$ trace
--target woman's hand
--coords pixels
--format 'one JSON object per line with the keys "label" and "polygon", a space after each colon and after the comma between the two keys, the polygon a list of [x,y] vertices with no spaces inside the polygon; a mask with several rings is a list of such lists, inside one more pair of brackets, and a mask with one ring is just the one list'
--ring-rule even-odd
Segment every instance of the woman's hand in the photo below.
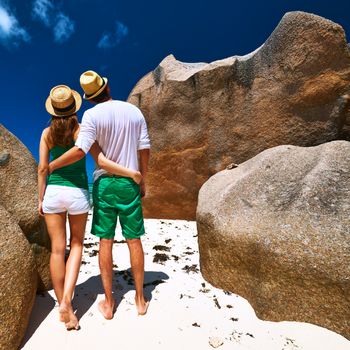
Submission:
{"label": "woman's hand", "polygon": [[131,176],[134,181],[135,182],[136,182],[139,186],[143,178],[141,173],[138,171],[134,171],[136,172],[133,172],[132,176]]}
{"label": "woman's hand", "polygon": [[40,217],[41,215],[43,218],[44,214],[42,207],[42,203],[43,205],[42,201],[39,201],[38,208],[38,212]]}

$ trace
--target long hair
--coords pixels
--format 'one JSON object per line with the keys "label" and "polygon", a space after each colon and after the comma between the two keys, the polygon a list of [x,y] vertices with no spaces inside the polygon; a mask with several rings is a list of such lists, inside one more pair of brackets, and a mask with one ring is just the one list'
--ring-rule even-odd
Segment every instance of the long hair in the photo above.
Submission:
{"label": "long hair", "polygon": [[73,115],[65,117],[58,117],[52,116],[50,130],[48,136],[49,141],[53,146],[60,145],[58,146],[68,147],[74,143],[74,136],[79,126],[77,117],[74,113]]}

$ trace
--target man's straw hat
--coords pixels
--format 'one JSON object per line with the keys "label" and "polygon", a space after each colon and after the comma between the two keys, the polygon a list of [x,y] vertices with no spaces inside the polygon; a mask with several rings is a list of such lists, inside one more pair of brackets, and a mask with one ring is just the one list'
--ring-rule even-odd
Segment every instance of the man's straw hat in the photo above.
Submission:
{"label": "man's straw hat", "polygon": [[45,105],[47,112],[53,116],[59,117],[63,117],[72,115],[76,113],[80,108],[82,103],[82,99],[79,93],[71,89],[65,85],[59,85],[52,88],[49,96],[46,101]]}
{"label": "man's straw hat", "polygon": [[100,75],[93,71],[89,70],[81,74],[80,79],[80,84],[84,92],[84,96],[83,94],[84,99],[89,100],[97,96],[106,88],[108,81],[108,79],[104,77],[102,78]]}

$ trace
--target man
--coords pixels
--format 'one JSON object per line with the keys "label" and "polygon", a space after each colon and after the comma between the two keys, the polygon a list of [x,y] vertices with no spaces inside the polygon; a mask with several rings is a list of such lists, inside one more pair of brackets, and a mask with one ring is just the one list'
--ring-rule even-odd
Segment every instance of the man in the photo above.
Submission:
{"label": "man", "polygon": [[145,178],[148,166],[150,143],[146,123],[141,111],[130,103],[114,100],[111,96],[107,78],[103,78],[94,71],[87,71],[80,76],[80,83],[84,93],[84,98],[96,105],[84,113],[78,138],[74,147],[57,159],[49,164],[50,172],[79,160],[89,151],[96,140],[107,158],[135,171],[140,170],[143,177],[140,187],[130,178],[114,176],[99,168],[94,170],[94,184],[93,193],[94,209],[91,233],[100,237],[99,258],[99,264],[102,282],[106,298],[99,303],[99,310],[107,320],[113,318],[115,303],[112,293],[112,277],[113,263],[112,250],[116,224],[118,215],[121,225],[123,235],[127,241],[136,290],[135,299],[138,315],[144,315],[147,311],[148,306],[143,293],[144,271],[144,255],[140,236],[145,233],[141,205],[141,196],[145,196]]}

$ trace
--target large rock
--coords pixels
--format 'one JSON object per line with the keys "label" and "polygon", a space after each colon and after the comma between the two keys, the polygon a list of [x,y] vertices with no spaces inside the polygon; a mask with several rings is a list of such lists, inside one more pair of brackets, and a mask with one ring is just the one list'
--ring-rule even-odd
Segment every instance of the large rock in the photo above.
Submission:
{"label": "large rock", "polygon": [[152,143],[152,156],[148,178],[148,194],[144,201],[145,214],[149,217],[194,219],[198,190],[211,175],[223,169],[230,163],[240,163],[271,147],[283,144],[306,146],[315,145],[337,139],[350,139],[350,104],[349,100],[350,66],[350,56],[344,32],[341,26],[318,16],[301,12],[293,12],[286,14],[266,42],[254,52],[243,57],[235,56],[208,64],[204,63],[190,64],[177,61],[172,55],[165,58],[156,69],[140,80],[130,94],[129,101],[141,108],[147,120]]}
{"label": "large rock", "polygon": [[279,146],[265,151],[234,169],[220,172],[209,179],[200,190],[197,214],[201,270],[205,279],[216,286],[236,293],[248,299],[260,318],[276,321],[287,320],[304,321],[323,326],[350,337],[350,142],[336,141],[313,147]]}
{"label": "large rock", "polygon": [[16,221],[4,208],[0,206],[0,291],[0,349],[13,350],[17,350],[24,335],[32,308],[34,302],[37,285],[37,271],[34,256],[31,248],[21,229],[18,225]]}
{"label": "large rock", "polygon": [[28,149],[11,133],[0,124],[0,182],[1,186],[0,197],[0,205],[4,207],[18,224],[27,238],[32,247],[36,262],[39,275],[39,283],[38,287],[40,291],[49,289],[51,285],[49,268],[50,242],[44,222],[39,216],[37,210],[38,197],[37,192],[37,166],[35,161]]}

